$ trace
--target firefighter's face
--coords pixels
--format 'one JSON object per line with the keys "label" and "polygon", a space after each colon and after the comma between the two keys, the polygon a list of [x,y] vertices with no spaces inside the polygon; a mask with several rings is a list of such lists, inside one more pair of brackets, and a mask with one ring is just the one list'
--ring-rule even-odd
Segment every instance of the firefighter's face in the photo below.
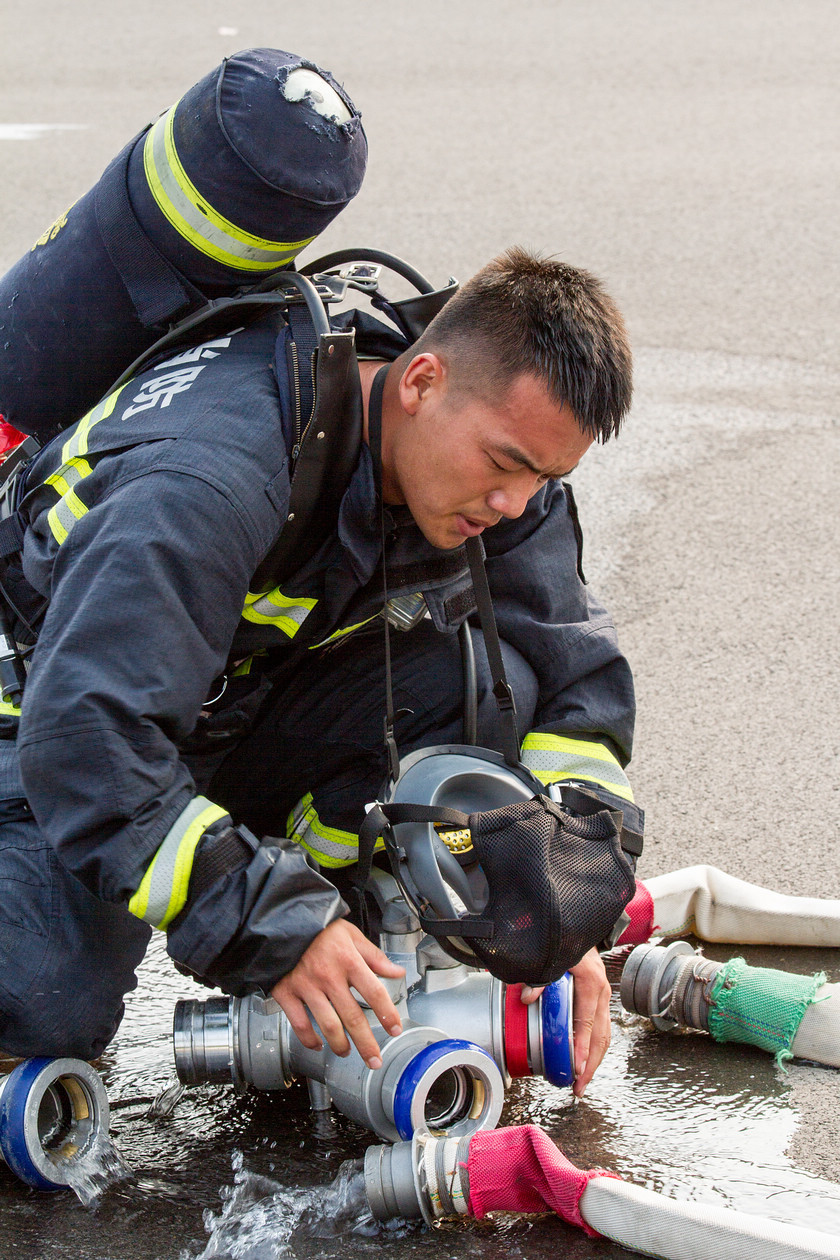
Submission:
{"label": "firefighter's face", "polygon": [[383,477],[386,502],[406,504],[426,538],[436,547],[450,550],[504,518],[520,517],[531,497],[549,480],[568,474],[593,442],[579,427],[569,407],[559,407],[536,377],[526,374],[516,378],[505,397],[489,400],[453,386],[445,365],[434,354],[424,353],[412,360],[399,382],[399,399],[402,413],[388,435],[383,434]]}

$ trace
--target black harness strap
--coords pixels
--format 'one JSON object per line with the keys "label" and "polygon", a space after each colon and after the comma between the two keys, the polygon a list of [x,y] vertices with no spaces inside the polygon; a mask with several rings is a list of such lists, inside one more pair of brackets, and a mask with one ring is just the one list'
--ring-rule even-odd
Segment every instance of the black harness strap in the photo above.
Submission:
{"label": "black harness strap", "polygon": [[[458,810],[442,806],[431,807],[405,803],[377,804],[367,812],[359,831],[359,855],[353,883],[364,922],[365,909],[364,892],[370,873],[376,841],[395,824],[406,822],[435,822],[448,824],[460,829],[469,828],[469,816]],[[434,936],[455,936],[465,939],[490,939],[494,934],[495,928],[492,921],[473,916],[455,919],[443,919],[425,914],[422,907],[415,904],[414,908],[424,931]]]}
{"label": "black harness strap", "polygon": [[382,423],[382,401],[388,370],[387,364],[377,372],[372,383],[368,411],[369,445],[373,462],[375,482],[380,502],[380,526],[382,558],[384,642],[385,651],[386,712],[384,722],[384,738],[389,775],[395,783],[400,774],[400,762],[394,731],[395,714],[394,710],[390,642],[390,627],[388,617],[388,599],[384,505],[382,487],[381,437]]}
{"label": "black harness strap", "polygon": [[182,274],[166,261],[143,230],[135,215],[129,199],[126,180],[129,158],[139,135],[114,160],[96,187],[95,198],[96,220],[106,249],[128,292],[139,320],[145,326],[150,327],[168,321],[191,306],[202,305],[207,300]]}
{"label": "black harness strap", "polygon": [[0,558],[4,558],[22,551],[25,531],[18,512],[16,512],[10,516],[0,521]]}
{"label": "black harness strap", "polygon": [[501,714],[505,761],[513,767],[520,765],[519,744],[514,696],[511,688],[506,679],[493,606],[485,571],[483,546],[478,536],[466,539],[466,550],[493,683],[493,691]]}

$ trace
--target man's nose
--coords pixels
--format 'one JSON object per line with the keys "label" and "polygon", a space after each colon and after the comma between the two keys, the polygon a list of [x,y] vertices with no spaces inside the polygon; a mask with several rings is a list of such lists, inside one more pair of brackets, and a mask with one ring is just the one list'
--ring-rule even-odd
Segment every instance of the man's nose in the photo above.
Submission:
{"label": "man's nose", "polygon": [[518,518],[524,512],[528,502],[538,487],[536,480],[532,478],[523,479],[514,484],[491,491],[488,495],[486,501],[489,508],[495,513],[510,519]]}

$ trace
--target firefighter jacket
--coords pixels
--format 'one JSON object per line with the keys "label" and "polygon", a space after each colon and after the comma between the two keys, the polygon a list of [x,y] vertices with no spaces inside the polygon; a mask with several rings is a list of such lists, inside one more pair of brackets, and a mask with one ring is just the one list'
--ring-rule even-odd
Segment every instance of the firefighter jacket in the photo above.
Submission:
{"label": "firefighter jacket", "polygon": [[[169,933],[168,950],[179,964],[233,992],[271,985],[292,967],[318,931],[347,910],[332,885],[307,863],[302,848],[283,838],[263,845],[243,832],[248,859],[192,899],[188,882],[197,845],[231,823],[225,811],[200,795],[180,750],[188,744],[215,680],[255,652],[313,648],[346,635],[382,611],[380,511],[370,450],[360,442],[355,470],[340,503],[337,528],[301,569],[275,589],[252,590],[252,578],[280,535],[288,511],[293,428],[285,358],[274,349],[289,333],[272,314],[245,328],[181,352],[143,371],[39,453],[27,473],[22,571],[30,609],[48,600],[23,699],[18,741],[23,788],[38,823],[65,865],[100,898],[124,903],[138,916]],[[501,636],[517,647],[537,674],[540,690],[539,724],[524,752],[544,781],[590,774],[628,795],[621,765],[629,757],[634,712],[631,676],[609,621],[581,578],[577,520],[569,488],[549,483],[531,501],[523,516],[486,530],[487,569]],[[386,560],[390,595],[421,591],[437,628],[452,632],[475,607],[464,550],[439,551],[426,541],[403,509],[390,512]]]}

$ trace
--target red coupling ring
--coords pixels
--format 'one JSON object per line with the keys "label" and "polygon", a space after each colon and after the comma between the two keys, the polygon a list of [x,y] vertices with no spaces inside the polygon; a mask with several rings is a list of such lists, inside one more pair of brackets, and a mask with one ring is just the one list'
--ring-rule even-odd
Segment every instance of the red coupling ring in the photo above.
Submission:
{"label": "red coupling ring", "polygon": [[505,998],[504,1029],[504,1046],[507,1069],[511,1077],[516,1078],[533,1075],[528,1056],[528,1006],[522,1002],[521,996],[524,985],[520,984],[506,985]]}

